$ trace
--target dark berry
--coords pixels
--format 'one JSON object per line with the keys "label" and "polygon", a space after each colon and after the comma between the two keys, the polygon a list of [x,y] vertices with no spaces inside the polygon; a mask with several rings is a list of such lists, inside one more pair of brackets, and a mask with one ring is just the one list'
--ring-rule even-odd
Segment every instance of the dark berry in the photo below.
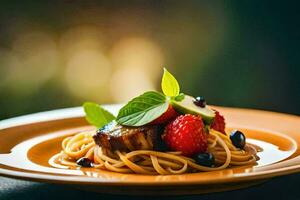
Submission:
{"label": "dark berry", "polygon": [[206,102],[204,98],[205,97],[196,97],[194,101],[193,102],[195,105],[203,108],[206,106]]}
{"label": "dark berry", "polygon": [[241,131],[235,130],[233,131],[232,131],[230,135],[230,139],[234,146],[238,148],[243,149],[246,143],[246,138],[244,134]]}
{"label": "dark berry", "polygon": [[77,165],[84,167],[92,167],[92,161],[90,159],[83,157],[79,159],[78,159],[76,163],[77,163]]}
{"label": "dark berry", "polygon": [[214,166],[215,162],[215,158],[214,158],[213,154],[209,153],[199,153],[201,154],[196,154],[194,157],[194,159],[198,165],[207,166],[205,167],[210,167]]}

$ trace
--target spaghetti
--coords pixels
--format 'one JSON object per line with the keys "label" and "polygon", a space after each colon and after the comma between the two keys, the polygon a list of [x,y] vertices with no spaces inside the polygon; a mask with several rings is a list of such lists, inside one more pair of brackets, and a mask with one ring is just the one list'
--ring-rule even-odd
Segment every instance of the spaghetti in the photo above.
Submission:
{"label": "spaghetti", "polygon": [[78,166],[75,162],[80,158],[85,157],[92,161],[94,168],[102,169],[120,173],[154,174],[166,175],[171,174],[181,174],[190,172],[207,171],[212,171],[224,169],[230,166],[250,165],[254,165],[258,159],[257,152],[263,150],[256,146],[251,144],[246,144],[245,149],[239,149],[234,146],[229,138],[229,136],[215,130],[211,129],[208,136],[208,151],[214,155],[215,159],[215,167],[207,167],[199,165],[191,158],[181,155],[181,152],[163,152],[151,150],[137,150],[129,152],[121,152],[117,150],[111,155],[105,154],[100,146],[96,145],[93,139],[94,131],[82,132],[64,139],[62,143],[62,151],[54,156],[49,160],[49,164],[58,168],[77,168]]}

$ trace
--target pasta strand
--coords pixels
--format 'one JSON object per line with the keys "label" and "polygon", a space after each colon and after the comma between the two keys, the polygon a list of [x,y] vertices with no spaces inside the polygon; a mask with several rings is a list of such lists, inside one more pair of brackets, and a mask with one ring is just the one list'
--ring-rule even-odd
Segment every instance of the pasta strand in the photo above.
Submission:
{"label": "pasta strand", "polygon": [[249,146],[243,150],[236,148],[230,141],[229,136],[214,130],[210,130],[208,137],[208,151],[214,155],[216,166],[212,167],[207,167],[199,165],[191,158],[181,155],[181,152],[162,152],[151,150],[134,150],[129,153],[117,151],[112,154],[114,155],[106,155],[103,149],[94,143],[93,137],[94,131],[82,132],[70,137],[65,138],[62,142],[62,151],[52,157],[49,161],[50,165],[57,168],[75,168],[79,166],[75,162],[80,158],[85,157],[93,161],[93,167],[120,173],[156,174],[164,175],[173,174],[181,174],[190,172],[205,171],[214,171],[224,169],[230,166],[253,165],[257,162],[257,157],[256,152],[263,150],[255,145],[246,144]]}

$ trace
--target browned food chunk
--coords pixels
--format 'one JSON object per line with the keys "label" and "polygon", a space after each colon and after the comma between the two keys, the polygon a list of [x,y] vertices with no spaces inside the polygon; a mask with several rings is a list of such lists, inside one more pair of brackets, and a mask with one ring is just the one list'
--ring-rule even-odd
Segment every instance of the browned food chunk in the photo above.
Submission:
{"label": "browned food chunk", "polygon": [[122,151],[145,150],[152,150],[156,145],[158,140],[160,139],[159,128],[158,126],[129,127],[120,125],[113,122],[100,129],[99,129],[94,137],[95,143],[101,147],[105,150],[113,151],[118,150]]}

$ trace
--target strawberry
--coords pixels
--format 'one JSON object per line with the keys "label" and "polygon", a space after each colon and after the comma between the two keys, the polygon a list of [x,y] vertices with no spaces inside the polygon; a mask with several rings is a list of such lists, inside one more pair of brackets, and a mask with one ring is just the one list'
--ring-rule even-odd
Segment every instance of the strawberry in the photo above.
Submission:
{"label": "strawberry", "polygon": [[223,116],[217,111],[215,109],[215,117],[212,124],[211,123],[211,128],[222,133],[226,134],[225,131],[225,120]]}
{"label": "strawberry", "polygon": [[158,118],[151,122],[149,123],[152,125],[160,124],[164,124],[170,121],[176,117],[177,115],[178,117],[178,113],[175,110],[170,104],[166,112],[164,113]]}
{"label": "strawberry", "polygon": [[165,142],[170,149],[174,151],[181,151],[183,155],[187,156],[191,156],[198,153],[202,153],[207,151],[208,144],[207,143],[207,135],[204,129],[204,124],[200,116],[190,115],[192,114],[182,115],[178,116],[175,120],[170,122],[166,127],[164,133],[163,138]]}

